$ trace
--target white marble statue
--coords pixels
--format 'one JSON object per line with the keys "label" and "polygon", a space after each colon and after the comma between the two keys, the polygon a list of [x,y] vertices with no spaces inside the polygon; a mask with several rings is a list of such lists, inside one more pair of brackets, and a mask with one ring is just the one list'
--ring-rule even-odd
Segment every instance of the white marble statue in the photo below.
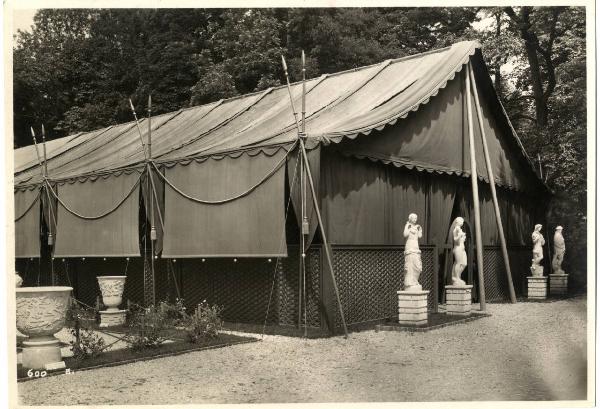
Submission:
{"label": "white marble statue", "polygon": [[532,264],[530,268],[533,277],[543,277],[543,266],[540,264],[543,259],[543,246],[545,243],[544,237],[541,233],[542,224],[536,224],[534,228],[534,232],[532,234],[533,249],[533,253]]}
{"label": "white marble statue", "polygon": [[421,226],[417,224],[417,214],[411,213],[405,226],[404,231],[404,237],[407,239],[405,245],[405,267],[404,290],[407,291],[418,291],[422,290],[422,286],[420,285],[418,280],[422,270],[421,252],[419,248],[418,239],[422,237],[423,234]]}
{"label": "white marble statue", "polygon": [[553,240],[554,248],[554,253],[552,262],[553,274],[565,274],[565,271],[561,269],[566,249],[565,242],[562,234],[563,226],[556,226],[555,232]]}
{"label": "white marble statue", "polygon": [[16,272],[15,275],[15,283],[17,288],[22,286],[23,282],[23,280],[20,276],[18,272]]}
{"label": "white marble statue", "polygon": [[453,249],[454,263],[452,269],[452,285],[457,286],[465,286],[466,282],[461,279],[461,275],[467,265],[467,256],[465,246],[466,234],[462,229],[465,220],[461,217],[457,217],[453,223],[452,231],[453,245],[454,245]]}

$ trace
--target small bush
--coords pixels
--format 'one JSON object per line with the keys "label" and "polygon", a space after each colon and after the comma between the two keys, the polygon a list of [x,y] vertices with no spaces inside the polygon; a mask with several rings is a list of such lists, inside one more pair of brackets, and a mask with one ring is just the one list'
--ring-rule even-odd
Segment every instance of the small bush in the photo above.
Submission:
{"label": "small bush", "polygon": [[215,305],[211,306],[204,301],[203,303],[199,304],[196,312],[192,315],[187,317],[185,324],[186,335],[189,342],[198,343],[208,339],[216,338],[221,330],[222,330],[223,322],[220,316],[222,311],[222,308]]}
{"label": "small bush", "polygon": [[170,326],[178,326],[183,325],[187,316],[186,312],[186,308],[184,305],[184,300],[180,298],[177,298],[174,304],[164,301],[160,302],[158,307],[161,312],[164,316]]}
{"label": "small bush", "polygon": [[71,346],[70,348],[73,353],[74,358],[77,360],[81,360],[98,356],[106,349],[106,345],[104,339],[98,335],[93,331],[89,329],[84,329],[79,331],[79,337],[77,337],[77,328],[71,329],[71,333],[76,339],[70,342]]}
{"label": "small bush", "polygon": [[158,307],[154,306],[150,306],[143,310],[137,311],[131,316],[130,325],[131,331],[126,337],[130,348],[134,350],[140,350],[144,348],[153,348],[159,346],[167,339],[164,334],[166,330],[170,327],[166,314]]}
{"label": "small bush", "polygon": [[141,307],[136,304],[132,305],[130,310],[130,314],[128,320],[131,331],[126,338],[130,348],[134,350],[140,350],[146,348],[154,348],[159,346],[167,339],[166,332],[185,321],[186,317],[185,309],[182,299],[177,299],[173,305],[167,301],[161,301],[158,305],[145,308]]}

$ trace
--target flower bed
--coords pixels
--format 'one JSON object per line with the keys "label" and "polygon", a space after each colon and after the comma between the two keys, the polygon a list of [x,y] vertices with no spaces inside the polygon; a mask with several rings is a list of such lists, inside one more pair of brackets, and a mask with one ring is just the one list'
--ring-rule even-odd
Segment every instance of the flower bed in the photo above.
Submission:
{"label": "flower bed", "polygon": [[[222,323],[220,316],[221,308],[203,303],[191,314],[186,313],[182,300],[178,300],[174,305],[164,301],[155,306],[146,307],[136,306],[129,311],[127,325],[109,328],[99,328],[96,318],[98,311],[88,306],[80,306],[77,302],[73,302],[68,314],[71,340],[69,342],[73,356],[63,358],[67,370],[57,370],[58,374],[99,367],[116,365],[199,350],[255,341],[258,339],[221,333]],[[18,364],[17,374],[18,380],[34,379],[50,375],[45,371],[29,371]]]}

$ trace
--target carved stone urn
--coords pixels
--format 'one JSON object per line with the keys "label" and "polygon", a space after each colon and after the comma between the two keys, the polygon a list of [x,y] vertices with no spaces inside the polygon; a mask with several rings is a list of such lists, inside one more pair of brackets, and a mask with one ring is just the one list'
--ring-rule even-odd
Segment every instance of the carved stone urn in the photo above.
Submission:
{"label": "carved stone urn", "polygon": [[122,298],[126,277],[127,276],[98,276],[97,278],[102,295],[103,304],[108,307],[106,311],[100,311],[100,315],[101,319],[100,323],[100,327],[106,327],[122,325],[125,324],[126,310],[119,310],[119,307],[122,302]]}
{"label": "carved stone urn", "polygon": [[70,301],[71,287],[55,286],[51,287],[24,287],[16,288],[16,324],[18,331],[30,337],[23,341],[22,366],[28,369],[55,369],[66,366],[62,360],[59,340],[53,336],[65,326],[66,314]]}

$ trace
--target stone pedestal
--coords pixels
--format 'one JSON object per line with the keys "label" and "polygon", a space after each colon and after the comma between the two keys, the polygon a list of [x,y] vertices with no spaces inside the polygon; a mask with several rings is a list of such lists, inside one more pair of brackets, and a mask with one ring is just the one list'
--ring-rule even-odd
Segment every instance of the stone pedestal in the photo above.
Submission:
{"label": "stone pedestal", "polygon": [[22,360],[22,367],[36,369],[48,369],[53,366],[64,364],[62,360],[60,345],[59,340],[52,336],[43,337],[39,337],[34,340],[27,341],[23,341]]}
{"label": "stone pedestal", "polygon": [[546,276],[536,277],[532,276],[528,276],[528,299],[547,299],[547,287],[548,277]]}
{"label": "stone pedestal", "polygon": [[398,297],[398,321],[400,324],[417,326],[422,325],[426,325],[428,321],[427,304],[429,290],[409,290],[407,291],[397,291]]}
{"label": "stone pedestal", "polygon": [[471,315],[471,307],[472,301],[471,299],[472,285],[457,286],[451,285],[445,286],[446,294],[446,313],[449,315],[454,315],[467,316]]}
{"label": "stone pedestal", "polygon": [[124,325],[126,318],[126,310],[112,310],[111,309],[104,311],[100,311],[100,323],[99,327],[103,328],[108,327]]}
{"label": "stone pedestal", "polygon": [[568,274],[549,274],[549,291],[550,295],[567,295],[568,291]]}

